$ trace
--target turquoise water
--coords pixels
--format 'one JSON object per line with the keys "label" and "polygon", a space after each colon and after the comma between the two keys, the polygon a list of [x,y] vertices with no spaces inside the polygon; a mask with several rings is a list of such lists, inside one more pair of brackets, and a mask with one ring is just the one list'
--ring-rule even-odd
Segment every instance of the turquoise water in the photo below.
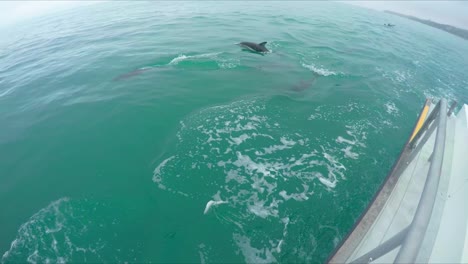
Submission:
{"label": "turquoise water", "polygon": [[[323,262],[354,222],[379,186],[407,138],[426,97],[444,97],[468,103],[468,42],[442,31],[398,17],[337,3],[317,2],[135,2],[118,2],[97,4],[36,19],[1,30],[0,51],[0,252],[3,262],[173,262]],[[269,53],[261,55],[241,50],[236,44],[241,41],[268,42]],[[398,26],[386,29],[382,24],[390,22]]]}

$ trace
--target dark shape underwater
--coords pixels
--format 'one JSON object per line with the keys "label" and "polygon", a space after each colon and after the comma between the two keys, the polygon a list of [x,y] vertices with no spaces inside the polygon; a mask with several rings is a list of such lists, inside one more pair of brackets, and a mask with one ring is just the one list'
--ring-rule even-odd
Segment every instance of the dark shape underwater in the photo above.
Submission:
{"label": "dark shape underwater", "polygon": [[146,68],[140,68],[136,70],[123,74],[118,76],[113,79],[115,81],[125,80],[135,76],[139,75],[152,69],[153,68],[144,67]]}

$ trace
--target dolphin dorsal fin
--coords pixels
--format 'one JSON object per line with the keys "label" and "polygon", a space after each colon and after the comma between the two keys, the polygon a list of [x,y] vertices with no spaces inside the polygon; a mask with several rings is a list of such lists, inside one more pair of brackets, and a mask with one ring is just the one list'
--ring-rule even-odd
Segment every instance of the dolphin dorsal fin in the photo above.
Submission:
{"label": "dolphin dorsal fin", "polygon": [[265,46],[266,43],[267,45],[267,42],[262,42],[257,45],[261,46]]}

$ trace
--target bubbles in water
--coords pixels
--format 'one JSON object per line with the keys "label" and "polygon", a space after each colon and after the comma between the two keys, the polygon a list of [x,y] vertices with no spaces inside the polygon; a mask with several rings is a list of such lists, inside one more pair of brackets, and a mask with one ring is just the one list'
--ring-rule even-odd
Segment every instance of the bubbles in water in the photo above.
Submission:
{"label": "bubbles in water", "polygon": [[[264,98],[248,101],[240,101],[225,105],[207,108],[186,118],[183,122],[177,134],[179,141],[174,154],[165,159],[155,168],[153,179],[160,189],[177,194],[183,194],[203,204],[205,209],[203,213],[216,216],[221,222],[235,226],[234,240],[240,249],[247,262],[271,262],[276,260],[274,254],[279,253],[286,240],[287,203],[297,203],[309,201],[311,196],[317,191],[333,192],[340,180],[345,180],[346,168],[343,161],[359,159],[359,150],[365,148],[366,134],[364,125],[355,122],[343,127],[347,134],[334,138],[313,134],[308,130],[293,130],[288,124],[289,117],[277,109]],[[283,236],[272,237],[266,233],[255,237],[246,234],[244,228],[259,220],[274,224],[279,229],[285,228]],[[360,111],[359,105],[354,104],[345,106],[353,111]],[[270,241],[264,241],[262,237],[269,237]],[[302,122],[309,122],[304,115]]]}
{"label": "bubbles in water", "polygon": [[339,73],[332,71],[322,67],[318,67],[311,63],[310,64],[302,63],[301,65],[305,68],[309,69],[310,70],[319,75],[324,76],[329,76],[338,75]]}
{"label": "bubbles in water", "polygon": [[[129,249],[123,252],[117,252],[118,249],[110,246],[108,239],[104,239],[104,235],[118,223],[114,216],[109,214],[101,215],[99,211],[107,206],[85,200],[76,201],[66,197],[55,201],[31,216],[29,220],[20,226],[17,236],[13,241],[8,251],[3,254],[2,261],[7,263],[14,262],[45,263],[90,262],[120,262],[127,259],[131,260],[135,251],[134,249]],[[105,251],[110,252],[110,255],[103,252]],[[113,256],[113,259],[109,259],[108,256]],[[122,255],[128,253],[126,256]]]}
{"label": "bubbles in water", "polygon": [[386,109],[386,112],[391,115],[397,115],[399,114],[399,110],[395,105],[393,102],[388,102],[385,104],[384,105]]}

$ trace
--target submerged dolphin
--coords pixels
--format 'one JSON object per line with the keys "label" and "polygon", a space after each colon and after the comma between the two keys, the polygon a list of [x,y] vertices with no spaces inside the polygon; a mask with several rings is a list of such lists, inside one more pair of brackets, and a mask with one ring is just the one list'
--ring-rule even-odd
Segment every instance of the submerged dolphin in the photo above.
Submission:
{"label": "submerged dolphin", "polygon": [[152,66],[147,66],[140,68],[137,69],[130,72],[128,72],[124,74],[122,74],[114,78],[113,81],[120,81],[129,79],[147,72],[150,71],[164,71],[168,69],[166,68],[155,65]]}
{"label": "submerged dolphin", "polygon": [[258,44],[251,42],[240,42],[238,45],[242,47],[250,50],[256,52],[266,52],[270,51],[265,47],[265,44],[268,42],[263,42]]}
{"label": "submerged dolphin", "polygon": [[141,74],[152,69],[153,68],[147,67],[143,68],[140,68],[135,70],[118,76],[113,79],[114,81],[118,81],[128,79],[130,78]]}
{"label": "submerged dolphin", "polygon": [[302,80],[298,83],[292,86],[292,90],[298,92],[305,90],[313,85],[316,81],[317,77],[316,76],[311,79],[306,81],[307,80]]}

